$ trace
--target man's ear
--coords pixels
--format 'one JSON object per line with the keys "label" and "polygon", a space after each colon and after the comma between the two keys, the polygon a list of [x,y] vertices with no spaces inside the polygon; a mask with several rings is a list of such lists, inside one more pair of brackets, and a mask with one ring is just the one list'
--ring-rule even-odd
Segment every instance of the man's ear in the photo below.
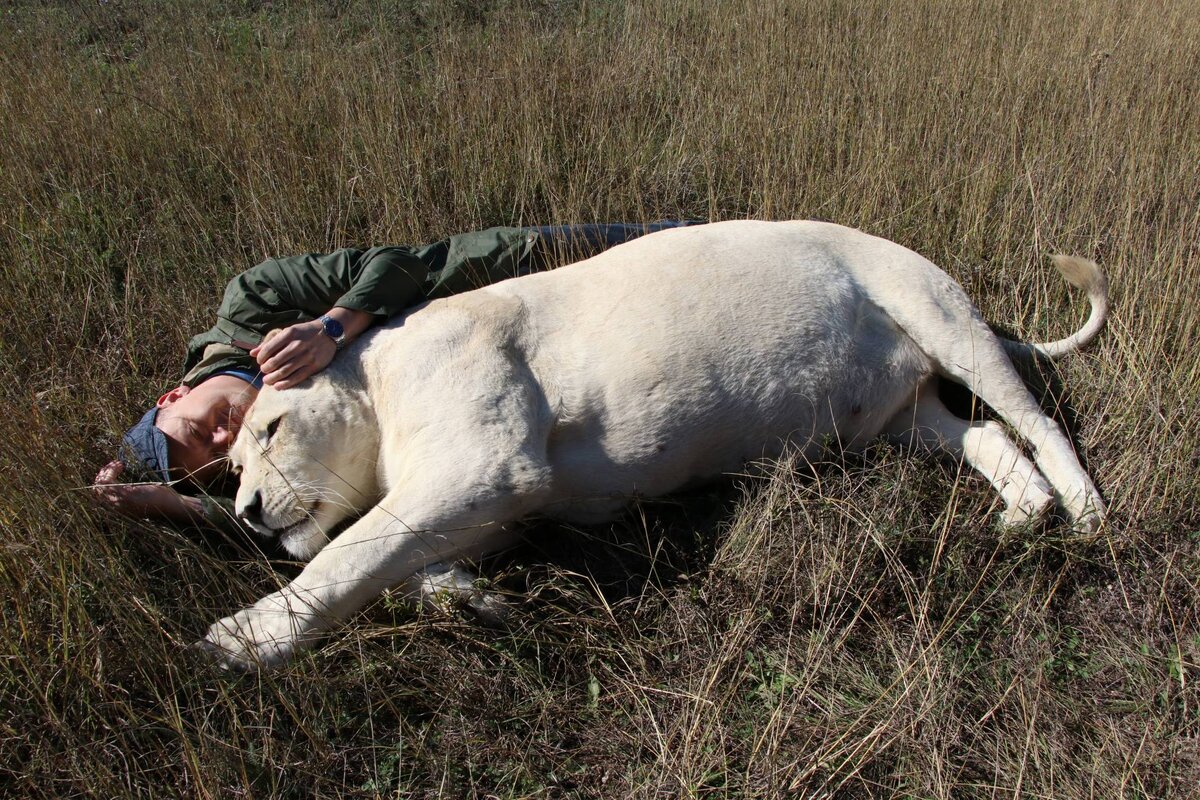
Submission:
{"label": "man's ear", "polygon": [[161,396],[155,404],[160,409],[166,408],[173,404],[190,392],[190,387],[183,385],[179,385]]}

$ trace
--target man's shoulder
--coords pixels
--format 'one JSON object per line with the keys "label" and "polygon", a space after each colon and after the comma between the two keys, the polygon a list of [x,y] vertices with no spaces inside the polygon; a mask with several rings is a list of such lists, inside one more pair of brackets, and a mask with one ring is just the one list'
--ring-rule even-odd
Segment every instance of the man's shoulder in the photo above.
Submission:
{"label": "man's shoulder", "polygon": [[[248,371],[253,374],[258,372],[259,367],[255,359],[249,356],[248,350],[231,342],[231,337],[218,327],[213,328],[193,338],[189,344],[187,361],[185,365],[186,372],[181,382],[188,386],[194,386],[218,373],[231,370]],[[252,342],[243,342],[239,344],[253,345],[257,343],[257,339]]]}

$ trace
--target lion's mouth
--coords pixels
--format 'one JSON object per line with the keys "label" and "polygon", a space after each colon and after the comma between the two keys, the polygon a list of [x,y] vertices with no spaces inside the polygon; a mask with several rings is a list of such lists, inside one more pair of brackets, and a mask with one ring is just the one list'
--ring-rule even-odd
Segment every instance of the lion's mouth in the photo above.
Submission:
{"label": "lion's mouth", "polygon": [[311,523],[315,525],[316,521],[315,517],[321,505],[321,501],[316,501],[309,509],[302,508],[300,517],[293,522],[279,528],[271,528],[264,526],[254,526],[261,532],[270,537],[280,539],[296,531],[305,525]]}
{"label": "lion's mouth", "polygon": [[310,521],[310,517],[306,515],[295,522],[288,525],[282,528],[272,529],[269,533],[276,538],[281,538],[299,528]]}

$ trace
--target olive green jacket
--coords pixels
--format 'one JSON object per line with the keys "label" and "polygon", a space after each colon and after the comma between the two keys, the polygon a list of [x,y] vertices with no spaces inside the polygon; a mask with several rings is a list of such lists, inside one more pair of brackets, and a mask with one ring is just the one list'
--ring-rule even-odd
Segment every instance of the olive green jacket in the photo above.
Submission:
{"label": "olive green jacket", "polygon": [[189,340],[183,383],[192,387],[218,372],[233,369],[257,372],[257,364],[247,353],[271,330],[316,319],[336,306],[369,312],[382,322],[420,302],[487,285],[541,267],[534,263],[538,233],[524,228],[500,227],[462,234],[423,247],[387,246],[364,250],[344,249],[327,254],[313,254],[268,260],[242,273],[227,285],[215,326]]}
{"label": "olive green jacket", "polygon": [[[422,247],[396,246],[340,250],[327,254],[311,254],[265,261],[234,278],[227,286],[215,326],[189,340],[183,383],[192,387],[218,372],[232,369],[258,373],[258,363],[247,353],[271,330],[319,318],[335,306],[370,312],[381,322],[423,301],[476,288],[540,268],[537,232],[528,229],[501,227],[463,234]],[[199,498],[208,522],[228,532],[241,529],[230,498],[206,495]]]}

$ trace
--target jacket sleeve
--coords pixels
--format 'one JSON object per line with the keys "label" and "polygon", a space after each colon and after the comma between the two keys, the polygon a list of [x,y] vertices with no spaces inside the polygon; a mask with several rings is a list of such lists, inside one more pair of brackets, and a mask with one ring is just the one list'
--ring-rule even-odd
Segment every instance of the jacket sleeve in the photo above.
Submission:
{"label": "jacket sleeve", "polygon": [[445,267],[429,273],[428,298],[438,298],[474,289],[546,267],[544,261],[539,261],[537,245],[540,236],[532,229],[506,227],[498,227],[451,237],[446,243]]}
{"label": "jacket sleeve", "polygon": [[203,377],[192,374],[214,344],[249,350],[272,330],[316,319],[337,305],[370,313],[382,322],[423,301],[487,285],[544,266],[535,260],[536,233],[529,229],[499,227],[459,235],[420,247],[398,246],[339,250],[326,254],[311,254],[265,261],[237,276],[227,285],[214,327],[190,339],[183,369],[196,381]]}
{"label": "jacket sleeve", "polygon": [[343,249],[327,254],[311,254],[265,261],[234,278],[227,286],[218,317],[232,324],[234,330],[253,332],[259,338],[270,330],[315,319],[336,305],[366,312],[383,321],[424,298],[424,286],[432,266],[422,252],[408,247],[378,247],[367,250]]}

